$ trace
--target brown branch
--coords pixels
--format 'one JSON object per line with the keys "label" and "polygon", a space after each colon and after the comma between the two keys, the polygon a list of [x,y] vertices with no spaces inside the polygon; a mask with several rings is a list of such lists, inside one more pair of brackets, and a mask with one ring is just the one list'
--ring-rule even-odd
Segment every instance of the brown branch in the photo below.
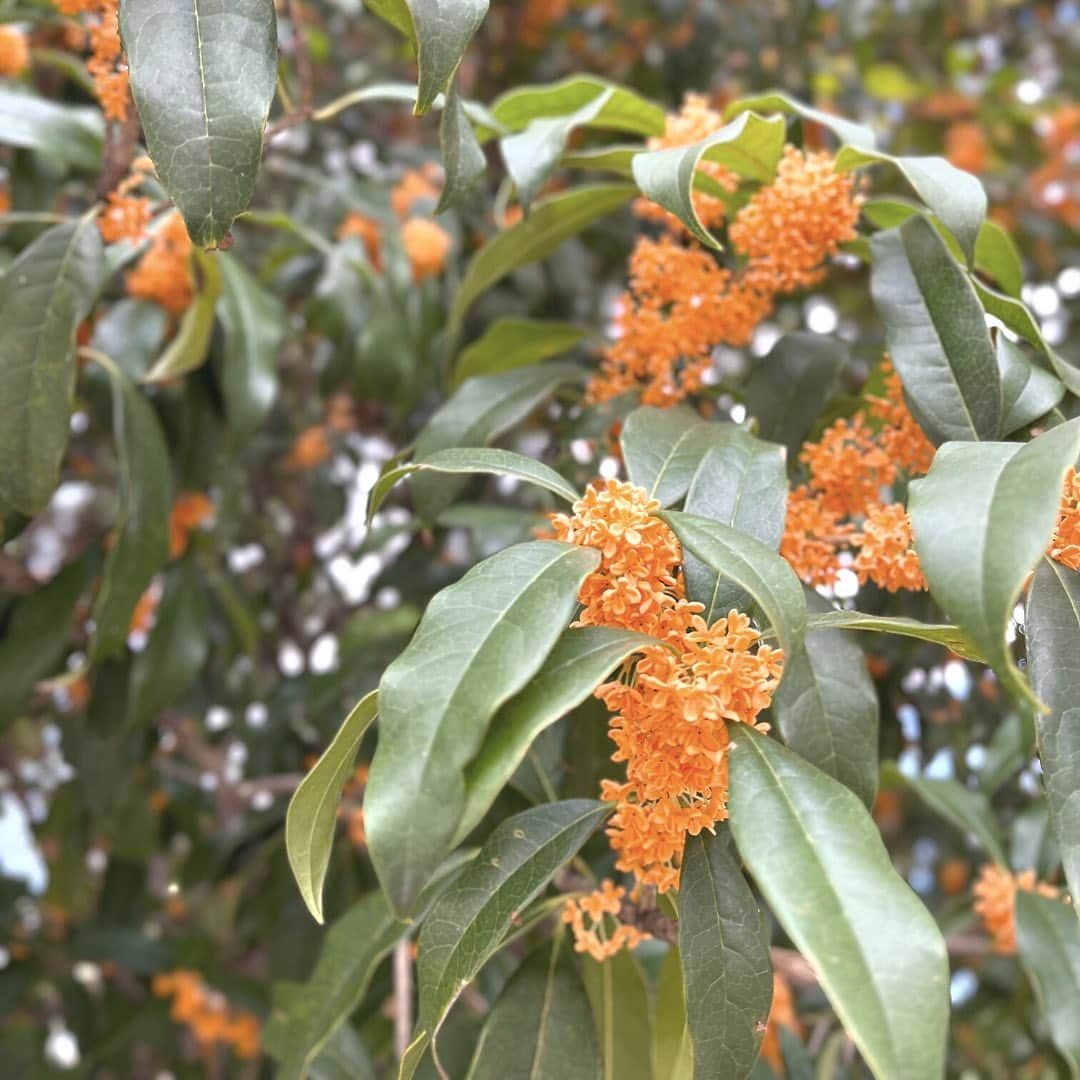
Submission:
{"label": "brown branch", "polygon": [[134,155],[134,149],[141,127],[140,118],[133,104],[129,101],[128,114],[123,122],[107,124],[103,154],[102,168],[95,191],[95,200],[101,200],[118,185],[128,172]]}

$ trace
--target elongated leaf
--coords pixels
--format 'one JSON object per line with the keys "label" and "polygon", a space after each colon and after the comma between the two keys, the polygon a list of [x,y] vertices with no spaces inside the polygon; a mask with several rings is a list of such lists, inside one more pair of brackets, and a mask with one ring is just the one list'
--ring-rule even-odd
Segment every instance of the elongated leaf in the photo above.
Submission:
{"label": "elongated leaf", "polygon": [[217,253],[216,260],[220,273],[222,293],[217,305],[217,314],[224,331],[224,350],[219,374],[229,426],[238,440],[246,440],[260,427],[274,403],[278,390],[276,359],[286,332],[285,311],[276,297],[261,286],[231,254]]}
{"label": "elongated leaf", "polygon": [[228,233],[234,218],[247,208],[252,196],[263,147],[263,135],[277,80],[276,16],[272,0],[124,0],[120,7],[120,26],[129,67],[131,88],[157,175],[184,217],[191,239],[198,246],[216,246]]}
{"label": "elongated leaf", "polygon": [[1031,362],[1020,347],[1000,333],[996,342],[996,352],[1001,379],[1003,399],[1003,416],[1000,434],[1007,435],[1027,426],[1056,407],[1065,395],[1065,387],[1056,376]]}
{"label": "elongated leaf", "polygon": [[471,981],[511,931],[518,914],[539,895],[558,869],[574,855],[611,810],[607,805],[591,800],[571,800],[527,810],[503,822],[491,835],[474,862],[438,901],[425,921],[420,934],[418,968],[420,1009],[416,1035],[401,1063],[400,1080],[409,1080],[462,989]]}
{"label": "elongated leaf", "polygon": [[1047,547],[1055,525],[1065,472],[1080,457],[1080,421],[1071,421],[1044,433],[1029,443],[947,444],[938,451],[928,476],[911,484],[909,505],[918,556],[933,595],[952,621],[965,631],[1011,691],[1040,708],[1040,703],[1015,665],[1005,639],[1006,629],[1024,581]]}
{"label": "elongated leaf", "polygon": [[1080,1011],[1076,1007],[1080,994],[1080,921],[1072,908],[1059,901],[1019,890],[1016,896],[1016,925],[1018,953],[1035,991],[1054,1043],[1067,1061],[1073,1078],[1080,1076]]}
{"label": "elongated leaf", "polygon": [[953,780],[912,777],[897,773],[905,785],[911,790],[935,813],[965,835],[973,837],[990,857],[999,864],[1006,865],[1008,861],[1003,850],[991,806],[985,795],[968,789]]}
{"label": "elongated leaf", "polygon": [[945,945],[936,923],[893,867],[870,813],[852,792],[773,740],[748,727],[735,735],[729,761],[731,827],[742,857],[787,934],[812,965],[830,1002],[878,1080],[918,1080],[943,1074],[949,1006],[949,975]]}
{"label": "elongated leaf", "polygon": [[[384,20],[410,39],[415,48],[416,40],[412,17],[407,0],[365,0],[365,8]],[[410,86],[410,103],[415,100],[415,88]]]}
{"label": "elongated leaf", "polygon": [[88,315],[105,273],[103,246],[95,221],[89,216],[48,229],[15,258],[0,283],[0,396],[5,414],[0,429],[0,501],[26,514],[32,515],[45,506],[58,482],[60,467],[70,434],[70,416],[76,371],[73,357],[76,327]]}
{"label": "elongated leaf", "polygon": [[808,630],[831,629],[886,633],[913,638],[942,645],[961,657],[985,663],[983,655],[970,639],[959,628],[950,625],[928,624],[910,618],[878,616],[849,610],[838,610],[820,613],[811,613],[808,622]]}
{"label": "elongated leaf", "polygon": [[[435,452],[460,447],[482,447],[523,419],[560,386],[583,379],[585,371],[576,365],[565,363],[552,363],[488,376],[476,376],[466,381],[431,418],[418,435],[415,446],[415,455],[418,460],[429,461]],[[423,517],[432,520],[450,504],[461,490],[463,482],[422,474],[414,479],[412,486],[414,504]]]}
{"label": "elongated leaf", "polygon": [[136,386],[110,361],[105,368],[111,381],[113,428],[119,465],[119,506],[115,527],[115,541],[109,549],[93,610],[94,632],[90,647],[90,660],[98,661],[123,650],[135,607],[156,573],[165,564],[169,549],[168,526],[171,504],[171,479],[169,459],[164,436],[155,411]]}
{"label": "elongated leaf", "polygon": [[718,249],[721,245],[703,225],[694,207],[692,198],[699,167],[703,162],[719,163],[748,178],[766,183],[772,180],[784,146],[785,124],[781,116],[766,119],[753,112],[742,112],[732,121],[702,141],[687,147],[678,147],[644,152],[634,157],[632,165],[634,178],[644,195],[676,216],[699,241],[709,247]]}
{"label": "elongated leaf", "polygon": [[719,826],[714,836],[704,833],[686,839],[679,894],[679,927],[687,1021],[693,1052],[693,1075],[698,1080],[722,1076],[735,1078],[749,1076],[757,1057],[771,1005],[773,980],[765,924],[755,899],[743,875],[726,827]]}
{"label": "elongated leaf", "polygon": [[176,334],[152,368],[143,380],[150,383],[166,381],[186,374],[201,367],[207,358],[214,325],[216,308],[221,291],[221,278],[215,256],[195,249],[192,258],[200,280],[199,290],[194,301],[182,317]]}
{"label": "elongated leaf", "polygon": [[633,159],[642,152],[640,144],[616,144],[608,146],[569,151],[562,156],[561,163],[564,167],[579,169],[586,171],[609,172],[629,180],[633,180]]}
{"label": "elongated leaf", "polygon": [[461,351],[453,374],[455,387],[471,376],[494,374],[532,365],[571,350],[587,335],[584,329],[569,323],[504,317],[493,322],[480,338]]}
{"label": "elongated leaf", "polygon": [[642,972],[632,953],[623,951],[600,963],[587,956],[582,958],[582,972],[591,1007],[601,1053],[602,1068],[599,1075],[605,1080],[652,1080],[651,1065],[651,1025],[648,994]]}
{"label": "elongated leaf", "polygon": [[1030,677],[1035,692],[1051,711],[1036,718],[1037,741],[1049,806],[1050,820],[1072,897],[1080,899],[1080,573],[1046,558],[1036,570],[1027,599],[1025,626]]}
{"label": "elongated leaf", "polygon": [[478,754],[466,769],[466,805],[453,843],[460,843],[479,822],[525,757],[531,744],[542,732],[583,701],[624,659],[654,641],[638,633],[606,627],[585,627],[565,631],[539,671],[526,688],[502,708],[496,716]]}
{"label": "elongated leaf", "polygon": [[574,966],[565,935],[560,935],[552,943],[531,953],[505,987],[489,1013],[468,1073],[468,1080],[536,1080],[546,1076],[576,1080],[596,1080],[600,1064],[594,1029],[589,1017],[589,1001]]}
{"label": "elongated leaf", "polygon": [[811,107],[779,91],[771,91],[766,94],[742,98],[728,105],[725,111],[725,119],[729,120],[749,110],[761,112],[777,112],[795,115],[820,125],[831,132],[843,143],[862,148],[873,149],[877,143],[871,130],[835,115]]}
{"label": "elongated leaf", "polygon": [[346,1023],[339,1027],[323,1047],[319,1054],[311,1063],[306,1075],[307,1080],[377,1080],[377,1073],[362,1039],[353,1027]]}
{"label": "elongated leaf", "polygon": [[535,541],[508,548],[472,568],[461,581],[443,590],[432,600],[410,645],[384,673],[380,686],[380,735],[364,803],[370,853],[382,884],[396,910],[406,915],[420,889],[450,849],[466,804],[465,768],[479,751],[496,710],[528,684],[571,619],[579,587],[598,562],[598,552],[553,541]]}
{"label": "elongated leaf", "polygon": [[914,216],[898,228],[876,234],[872,240],[873,261],[872,286],[873,300],[884,324],[888,349],[914,412],[927,435],[937,443],[950,439],[992,439],[997,437],[1002,415],[1002,395],[996,359],[986,326],[983,309],[967,276],[949,254],[943,240],[926,219]]}
{"label": "elongated leaf", "polygon": [[[448,90],[469,43],[488,12],[488,0],[408,0],[408,8],[412,16],[413,34],[418,54],[418,85],[415,115],[423,115],[430,109],[438,95]],[[390,11],[384,16],[399,26],[400,12]],[[383,2],[383,8],[391,8],[390,4]]]}
{"label": "elongated leaf", "polygon": [[[807,610],[802,586],[787,562],[760,541],[721,524],[691,514],[668,511],[661,515],[674,530],[683,547],[718,574],[720,580],[727,579],[744,588],[753,598],[773,628],[786,655],[790,657],[801,647],[806,628]],[[711,597],[698,598],[710,609]]]}
{"label": "elongated leaf", "polygon": [[646,490],[650,498],[655,498],[664,506],[671,505],[684,497],[708,447],[718,443],[731,426],[706,422],[690,407],[679,406],[669,409],[646,407],[638,408],[627,417],[620,435],[620,443],[630,482]]}
{"label": "elongated leaf", "polygon": [[[868,671],[865,655],[860,645],[838,630],[819,629],[807,631],[803,648],[785,660],[785,676],[772,701],[772,711],[785,744],[857,794],[867,806],[872,804],[877,789],[879,708],[877,692]],[[807,589],[807,602],[811,613],[827,613],[829,604]]]}
{"label": "elongated leaf", "polygon": [[584,186],[546,198],[537,203],[529,217],[512,227],[499,233],[485,244],[469,263],[454,302],[450,315],[450,337],[455,336],[469,308],[482,293],[515,269],[543,259],[570,237],[581,231],[597,219],[621,207],[635,194],[635,187],[630,184],[613,183]]}
{"label": "elongated leaf", "polygon": [[440,145],[445,181],[436,212],[460,206],[470,191],[476,186],[486,169],[486,160],[462,105],[455,82],[447,95],[440,126]]}
{"label": "elongated leaf", "polygon": [[665,125],[665,114],[662,107],[642,97],[632,90],[591,75],[575,75],[548,85],[528,85],[514,88],[496,99],[491,108],[492,116],[509,131],[521,130],[536,119],[567,116],[605,95],[606,101],[594,120],[599,127],[642,135],[657,135],[663,132]]}
{"label": "elongated leaf", "polygon": [[693,1058],[687,1029],[681,958],[678,947],[673,945],[664,958],[659,975],[653,1025],[653,1075],[656,1080],[693,1080]]}
{"label": "elongated leaf", "polygon": [[1013,297],[1020,297],[1023,281],[1023,269],[1020,255],[1010,234],[993,220],[988,219],[981,225],[975,247],[975,269],[989,275],[1005,293]]}
{"label": "elongated leaf", "polygon": [[285,838],[287,855],[304,902],[318,923],[323,923],[322,891],[332,849],[339,800],[346,781],[352,773],[358,748],[367,730],[375,719],[378,707],[378,692],[372,691],[358,702],[346,719],[330,744],[298,786],[290,801],[286,817]]}

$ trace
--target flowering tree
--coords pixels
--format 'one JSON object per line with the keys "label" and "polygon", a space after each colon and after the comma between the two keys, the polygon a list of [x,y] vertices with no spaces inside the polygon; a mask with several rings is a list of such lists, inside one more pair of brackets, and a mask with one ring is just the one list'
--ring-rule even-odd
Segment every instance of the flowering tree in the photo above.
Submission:
{"label": "flowering tree", "polygon": [[[863,72],[871,96],[910,104],[912,125],[945,121],[943,158],[870,115],[855,121],[754,78],[712,94],[690,83],[671,113],[646,92],[650,32],[600,5],[407,0],[303,6],[267,0],[62,0],[0,12],[0,140],[7,169],[0,299],[0,713],[12,848],[0,992],[12,1010],[0,1036],[20,1070],[84,1065],[105,1075],[200,1075],[694,1078],[795,1076],[1079,1075],[1080,787],[1080,361],[1051,317],[1080,287],[1062,271],[1052,303],[1024,279],[1078,223],[1065,169],[1079,126],[1067,107],[1027,134],[1019,184],[1002,177],[973,99],[921,83],[889,54],[910,28],[881,27],[882,57]],[[713,79],[693,40],[729,7],[692,4],[654,27],[661,48],[687,51],[686,78]],[[416,82],[378,82],[370,69],[416,59]],[[866,28],[806,23],[809,38],[856,40]]]}

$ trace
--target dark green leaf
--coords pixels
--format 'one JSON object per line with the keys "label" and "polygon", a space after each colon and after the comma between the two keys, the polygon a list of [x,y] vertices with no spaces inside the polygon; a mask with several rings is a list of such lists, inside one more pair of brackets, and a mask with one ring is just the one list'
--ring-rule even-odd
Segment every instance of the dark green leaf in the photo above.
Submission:
{"label": "dark green leaf", "polygon": [[643,489],[663,506],[670,506],[684,497],[707,449],[723,439],[732,426],[706,422],[688,406],[677,406],[669,409],[643,407],[636,409],[627,417],[620,435],[620,443],[630,482]]}
{"label": "dark green leaf", "polygon": [[995,862],[1004,865],[1008,862],[1001,844],[993,811],[987,798],[981,793],[967,789],[954,780],[912,777],[897,773],[905,784],[934,812],[966,836],[971,835]]}
{"label": "dark green leaf", "polygon": [[757,1058],[772,999],[772,970],[764,921],[756,901],[744,877],[726,826],[718,826],[717,833],[686,837],[678,902],[680,939],[687,1021],[693,1051],[693,1075],[698,1080],[722,1077],[748,1077]]}
{"label": "dark green leaf", "polygon": [[996,352],[1001,379],[1003,399],[1003,416],[1000,433],[1005,436],[1027,426],[1057,406],[1064,396],[1065,388],[1058,378],[1032,362],[1018,345],[1009,340],[1004,334],[998,334]]}
{"label": "dark green leaf", "polygon": [[455,367],[454,376],[455,388],[471,376],[494,374],[532,365],[571,350],[587,335],[585,330],[572,324],[559,322],[505,317],[492,322],[480,338],[462,350]]}
{"label": "dark green leaf", "polygon": [[105,270],[103,245],[93,215],[50,228],[22,251],[9,266],[0,284],[0,396],[5,416],[0,428],[0,501],[30,516],[44,507],[55,489],[70,433],[70,416],[76,371],[73,357],[76,328],[89,312],[102,283]]}
{"label": "dark green leaf", "polygon": [[182,376],[202,366],[207,357],[214,325],[216,308],[221,291],[221,279],[216,256],[197,249],[193,252],[192,262],[198,273],[199,288],[194,301],[183,314],[177,332],[143,381],[151,383],[166,381]]}
{"label": "dark green leaf", "polygon": [[812,965],[845,1030],[878,1080],[920,1080],[943,1075],[949,1007],[949,972],[944,941],[934,920],[894,868],[876,826],[862,802],[852,792],[776,742],[748,727],[734,735],[729,759],[730,823],[739,851],[785,932]]}
{"label": "dark green leaf", "polygon": [[648,995],[642,972],[632,953],[624,950],[600,963],[585,955],[582,959],[582,973],[591,1006],[600,1048],[603,1080],[652,1080],[651,1063],[651,1023]]}
{"label": "dark green leaf", "polygon": [[472,126],[467,118],[455,82],[448,92],[440,125],[440,145],[445,181],[436,213],[461,205],[469,192],[476,186],[486,169],[486,160],[478,142]]}
{"label": "dark green leaf", "polygon": [[831,132],[843,143],[860,148],[873,149],[876,144],[875,136],[870,129],[846,120],[834,114],[815,109],[779,91],[772,91],[762,95],[741,98],[727,106],[724,119],[730,120],[734,117],[749,110],[761,112],[778,112],[795,115],[820,125]]}
{"label": "dark green leaf", "polygon": [[263,147],[263,135],[277,80],[276,17],[273,0],[183,0],[124,0],[120,8],[120,26],[129,67],[131,88],[157,175],[184,217],[191,239],[198,246],[216,246],[228,233],[234,218],[247,208],[252,196]]}
{"label": "dark green leaf", "polygon": [[1017,668],[1004,637],[1024,580],[1045,551],[1054,530],[1066,471],[1080,456],[1080,419],[1049,430],[1027,444],[1001,443],[950,443],[939,449],[928,476],[911,484],[909,505],[918,556],[934,597],[950,618],[970,637],[1010,691],[1038,706],[1038,700]]}
{"label": "dark green leaf", "polygon": [[960,629],[952,625],[929,624],[910,618],[881,616],[846,610],[837,610],[816,614],[810,614],[807,630],[830,629],[886,633],[923,640],[944,646],[962,657],[985,663],[983,655]]}
{"label": "dark green leaf", "polygon": [[[469,43],[488,11],[488,0],[408,0],[418,55],[418,85],[415,115],[423,115],[431,108],[439,94],[447,92]],[[398,26],[400,16],[387,15],[394,24]]]}
{"label": "dark green leaf", "polygon": [[416,895],[452,846],[466,803],[465,769],[480,750],[495,712],[529,683],[571,619],[580,585],[600,559],[596,551],[553,541],[535,541],[508,548],[472,568],[462,579],[433,598],[410,645],[384,673],[380,686],[380,735],[364,802],[369,848],[381,882],[397,911],[407,915]]}
{"label": "dark green leaf", "polygon": [[595,118],[595,126],[642,135],[658,135],[664,131],[665,115],[662,107],[640,96],[636,92],[591,75],[575,75],[557,82],[545,85],[516,87],[499,97],[490,108],[493,116],[506,130],[517,131],[539,118],[565,117],[606,94],[604,106]]}
{"label": "dark green leaf", "polygon": [[306,1080],[376,1080],[376,1071],[362,1039],[351,1025],[344,1024],[336,1030],[307,1070]]}
{"label": "dark green leaf", "polygon": [[298,786],[290,801],[286,817],[285,842],[289,862],[304,902],[317,922],[323,923],[322,891],[332,849],[339,801],[345,783],[352,773],[359,744],[376,717],[379,695],[373,690],[359,701],[345,720],[333,740]]}
{"label": "dark green leaf", "polygon": [[997,364],[982,307],[966,274],[949,253],[942,238],[922,216],[913,217],[898,228],[874,235],[872,283],[873,300],[884,324],[889,354],[900,376],[913,411],[929,437],[939,443],[948,439],[994,439],[998,434],[1002,412],[1002,395]]}

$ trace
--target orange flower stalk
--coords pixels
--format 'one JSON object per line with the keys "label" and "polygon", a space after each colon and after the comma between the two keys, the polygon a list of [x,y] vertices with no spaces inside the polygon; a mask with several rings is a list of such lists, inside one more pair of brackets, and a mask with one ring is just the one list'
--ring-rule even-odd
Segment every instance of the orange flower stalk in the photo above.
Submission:
{"label": "orange flower stalk", "polygon": [[1071,467],[1066,478],[1059,514],[1058,522],[1050,549],[1050,556],[1070,569],[1080,571],[1080,472]]}
{"label": "orange flower stalk", "polygon": [[973,888],[975,914],[979,916],[991,937],[994,951],[1002,955],[1015,955],[1017,948],[1015,918],[1015,898],[1018,890],[1036,893],[1047,898],[1055,898],[1059,896],[1058,890],[1048,884],[1036,881],[1035,872],[1031,869],[1014,876],[1005,868],[994,864],[985,864]]}
{"label": "orange flower stalk", "polygon": [[[605,879],[599,890],[578,899],[568,899],[562,913],[562,920],[571,926],[575,942],[574,947],[576,952],[587,953],[600,963],[625,948],[633,949],[646,940],[650,939],[651,935],[632,926],[618,922],[622,900],[625,896],[625,888],[614,886],[613,881]],[[609,933],[605,914],[615,920],[615,928]]]}
{"label": "orange flower stalk", "polygon": [[402,226],[402,240],[412,268],[414,281],[418,283],[442,273],[451,242],[449,234],[434,222],[424,218],[413,217]]}
{"label": "orange flower stalk", "polygon": [[213,516],[214,508],[213,503],[203,492],[186,492],[178,495],[174,502],[169,520],[170,543],[170,559],[177,559],[186,552],[192,532]]}
{"label": "orange flower stalk", "polygon": [[118,27],[118,0],[101,0],[98,6],[99,21],[90,31],[91,56],[87,68],[94,82],[99,101],[107,119],[122,122],[127,118],[130,101],[129,82]]}
{"label": "orange flower stalk", "polygon": [[189,265],[189,258],[192,246],[182,217],[175,212],[166,217],[154,233],[148,250],[136,268],[126,276],[126,288],[129,296],[156,302],[172,315],[180,315],[191,303],[194,296],[194,282]]}
{"label": "orange flower stalk", "polygon": [[257,1018],[249,1011],[231,1008],[223,995],[208,988],[198,972],[180,969],[171,973],[155,975],[152,985],[154,995],[163,998],[171,997],[170,1018],[176,1023],[188,1026],[201,1048],[209,1049],[216,1045],[230,1046],[239,1059],[254,1060],[260,1056],[260,1026]]}
{"label": "orange flower stalk", "polygon": [[297,437],[289,454],[286,459],[286,467],[296,470],[311,470],[330,457],[332,450],[325,426],[314,425],[303,432]]}
{"label": "orange flower stalk", "polygon": [[780,1040],[780,1029],[785,1028],[802,1038],[803,1028],[796,1011],[793,993],[787,979],[780,973],[774,970],[772,1002],[761,1049],[762,1055],[776,1073],[784,1075],[784,1062]]}
{"label": "orange flower stalk", "polygon": [[26,35],[18,28],[7,25],[0,25],[0,77],[12,77],[20,75],[28,68],[30,60],[30,54]]}
{"label": "orange flower stalk", "polygon": [[913,544],[910,519],[903,505],[898,503],[873,507],[868,510],[862,532],[852,536],[852,543],[862,546],[852,565],[862,584],[870,581],[890,592],[901,590],[920,591],[928,589]]}

